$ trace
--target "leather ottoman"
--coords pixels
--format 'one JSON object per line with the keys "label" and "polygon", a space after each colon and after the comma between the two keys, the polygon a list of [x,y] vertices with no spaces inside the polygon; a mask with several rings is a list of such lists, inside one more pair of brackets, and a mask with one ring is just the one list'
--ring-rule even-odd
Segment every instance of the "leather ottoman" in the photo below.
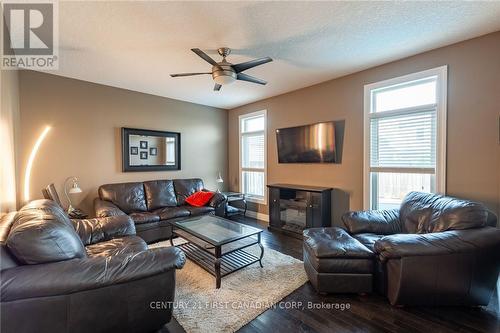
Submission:
{"label": "leather ottoman", "polygon": [[303,231],[304,241],[303,246],[304,264],[305,270],[311,283],[319,293],[367,293],[372,291],[372,283],[374,264],[374,253],[361,243],[349,235],[345,230],[335,227],[330,228],[311,228]]}

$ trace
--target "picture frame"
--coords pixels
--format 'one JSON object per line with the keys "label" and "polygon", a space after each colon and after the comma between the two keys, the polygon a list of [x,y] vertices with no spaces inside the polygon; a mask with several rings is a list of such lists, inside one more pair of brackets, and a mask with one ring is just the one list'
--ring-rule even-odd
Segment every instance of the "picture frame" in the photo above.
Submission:
{"label": "picture frame", "polygon": [[157,156],[157,148],[155,147],[151,147],[149,150],[149,155],[152,156]]}
{"label": "picture frame", "polygon": [[141,151],[140,154],[140,158],[141,160],[148,159],[148,152],[146,151]]}
{"label": "picture frame", "polygon": [[139,150],[137,146],[131,146],[130,149],[130,155],[137,155],[139,154]]}

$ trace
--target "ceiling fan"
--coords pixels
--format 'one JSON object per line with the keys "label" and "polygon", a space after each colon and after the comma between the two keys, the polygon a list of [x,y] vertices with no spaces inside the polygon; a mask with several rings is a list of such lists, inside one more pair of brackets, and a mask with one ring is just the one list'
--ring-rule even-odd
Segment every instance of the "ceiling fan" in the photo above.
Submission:
{"label": "ceiling fan", "polygon": [[211,74],[213,79],[215,82],[214,90],[219,91],[223,85],[232,83],[239,80],[265,85],[268,82],[243,73],[242,72],[246,70],[272,61],[271,57],[267,57],[256,59],[238,64],[233,64],[226,61],[226,58],[230,53],[232,49],[224,47],[217,49],[218,52],[223,58],[221,62],[217,62],[201,50],[197,48],[190,49],[200,57],[212,65],[212,72],[194,73],[171,74],[171,77],[183,77],[187,76]]}

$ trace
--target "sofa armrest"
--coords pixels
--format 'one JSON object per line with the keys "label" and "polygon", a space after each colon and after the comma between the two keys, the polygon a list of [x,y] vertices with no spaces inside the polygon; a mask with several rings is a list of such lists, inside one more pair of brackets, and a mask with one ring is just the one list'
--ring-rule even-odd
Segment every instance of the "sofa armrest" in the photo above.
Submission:
{"label": "sofa armrest", "polygon": [[432,256],[479,251],[488,251],[484,255],[498,255],[500,252],[500,229],[489,227],[461,230],[455,230],[435,233],[421,234],[401,234],[386,236],[375,242],[374,248],[376,252],[383,261],[388,259],[421,256]]}
{"label": "sofa armrest", "polygon": [[1,282],[1,296],[2,302],[28,298],[62,295],[94,289],[141,279],[163,273],[170,270],[182,268],[186,260],[183,252],[174,246],[166,248],[157,248],[131,254],[124,254],[108,257],[91,257],[83,259],[76,259],[46,264],[34,265],[25,265],[3,270]]}
{"label": "sofa armrest", "polygon": [[[214,208],[214,212],[216,216],[225,217],[226,211],[226,207],[227,197],[223,194],[219,192],[215,192],[214,196],[211,199],[208,204],[208,206]],[[208,191],[210,190],[204,189],[202,190],[204,191]]]}
{"label": "sofa armrest", "polygon": [[493,227],[497,227],[497,217],[494,213],[489,210],[487,210],[487,215],[488,213],[486,225],[489,226]]}
{"label": "sofa armrest", "polygon": [[345,213],[342,217],[342,220],[347,230],[350,234],[369,233],[388,235],[401,232],[401,226],[399,218],[399,209],[391,209],[393,210],[354,211]]}
{"label": "sofa armrest", "polygon": [[115,216],[126,215],[126,213],[124,212],[117,206],[111,202],[97,198],[94,201],[94,209],[97,217],[104,217]]}
{"label": "sofa armrest", "polygon": [[113,238],[134,235],[136,234],[135,224],[129,216],[125,215],[116,215],[116,216],[88,219],[73,219],[72,221],[76,231],[82,240],[85,246],[86,245],[94,244],[98,242],[109,240]]}
{"label": "sofa armrest", "polygon": [[216,191],[214,195],[212,198],[209,202],[208,205],[211,207],[216,208],[225,203],[226,199],[227,199],[226,196],[221,193],[217,192]]}

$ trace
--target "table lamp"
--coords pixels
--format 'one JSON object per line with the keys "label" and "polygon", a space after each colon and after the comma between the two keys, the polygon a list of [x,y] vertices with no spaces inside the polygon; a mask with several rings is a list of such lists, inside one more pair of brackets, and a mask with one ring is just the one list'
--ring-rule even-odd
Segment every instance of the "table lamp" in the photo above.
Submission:
{"label": "table lamp", "polygon": [[[69,215],[73,210],[74,212],[74,208],[72,205],[69,194],[75,194],[83,192],[79,186],[77,177],[73,176],[71,176],[66,179],[64,183],[64,191],[68,201],[69,202],[68,213]],[[68,184],[72,184],[71,185],[68,192]]]}
{"label": "table lamp", "polygon": [[217,192],[219,192],[220,194],[219,184],[222,184],[224,182],[222,176],[221,177],[221,173],[219,170],[218,175],[218,176],[216,180],[216,183],[218,183],[217,188]]}

